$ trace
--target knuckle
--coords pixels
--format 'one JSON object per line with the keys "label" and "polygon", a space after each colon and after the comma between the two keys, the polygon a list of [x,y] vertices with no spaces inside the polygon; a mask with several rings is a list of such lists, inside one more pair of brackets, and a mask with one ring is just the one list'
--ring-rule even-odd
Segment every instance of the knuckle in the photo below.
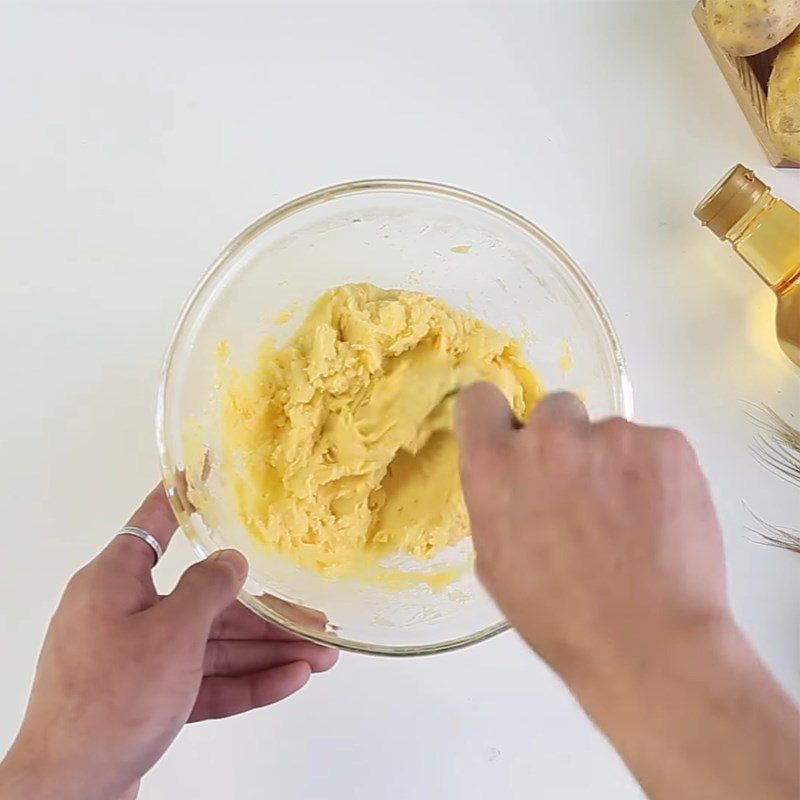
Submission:
{"label": "knuckle", "polygon": [[545,463],[557,467],[566,467],[575,463],[578,454],[577,437],[573,426],[560,420],[553,420],[536,431],[535,436],[529,439],[529,447],[534,441]]}
{"label": "knuckle", "polygon": [[197,593],[216,595],[228,594],[236,588],[236,578],[231,568],[215,561],[213,555],[208,559],[198,563],[189,568],[184,575],[184,579],[191,589]]}
{"label": "knuckle", "polygon": [[206,585],[211,584],[215,584],[225,577],[225,572],[216,568],[212,562],[207,559],[193,565],[186,571],[185,576],[186,581],[195,585],[200,584]]}
{"label": "knuckle", "polygon": [[92,581],[92,573],[91,564],[87,564],[79,569],[72,575],[68,581],[64,591],[65,598],[72,598],[76,596],[84,594],[90,588]]}
{"label": "knuckle", "polygon": [[84,624],[99,624],[113,616],[113,612],[109,610],[108,599],[108,586],[101,573],[94,562],[90,562],[73,574],[67,583],[58,606],[59,610],[84,620]]}
{"label": "knuckle", "polygon": [[181,579],[185,583],[194,584],[205,581],[208,572],[210,572],[207,561],[198,561],[190,566],[185,570]]}
{"label": "knuckle", "polygon": [[460,464],[462,474],[465,484],[483,482],[495,474],[499,474],[504,467],[506,456],[504,448],[498,444],[488,443],[480,443],[461,455]]}
{"label": "knuckle", "polygon": [[635,426],[631,422],[619,417],[615,417],[603,421],[597,424],[596,430],[611,444],[617,446],[626,446],[632,436]]}
{"label": "knuckle", "polygon": [[661,457],[671,462],[678,461],[685,463],[693,461],[695,457],[693,448],[684,434],[676,429],[670,428],[663,428],[656,431],[656,436],[657,448]]}

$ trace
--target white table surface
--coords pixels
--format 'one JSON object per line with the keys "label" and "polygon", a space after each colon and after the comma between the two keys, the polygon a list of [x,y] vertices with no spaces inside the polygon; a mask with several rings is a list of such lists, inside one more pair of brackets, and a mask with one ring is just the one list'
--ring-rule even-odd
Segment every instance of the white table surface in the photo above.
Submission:
{"label": "white table surface", "polygon": [[[282,201],[313,188],[354,177],[404,176],[449,182],[488,195],[528,216],[563,244],[594,282],[612,314],[628,360],[640,420],[676,425],[689,434],[707,471],[725,529],[731,595],[739,621],[790,693],[800,698],[800,557],[748,542],[746,505],[776,522],[797,524],[800,494],[758,467],[747,450],[753,433],[741,401],[766,401],[787,412],[800,408],[800,378],[769,339],[768,294],[747,269],[691,217],[695,201],[736,161],[751,165],[787,200],[800,205],[800,173],[771,170],[689,17],[691,2],[373,3],[0,3],[0,418],[2,538],[0,561],[0,751],[10,743],[19,721],[44,628],[67,577],[102,545],[158,477],[152,422],[159,362],[182,301],[216,253],[245,224]],[[187,729],[143,785],[144,800],[243,798],[521,798],[630,800],[642,796],[616,756],[556,680],[512,633],[441,658],[396,661],[350,656],[295,697],[273,708]],[[179,536],[158,573],[159,585],[168,589],[193,555]],[[753,317],[761,313],[761,337],[753,336]]]}

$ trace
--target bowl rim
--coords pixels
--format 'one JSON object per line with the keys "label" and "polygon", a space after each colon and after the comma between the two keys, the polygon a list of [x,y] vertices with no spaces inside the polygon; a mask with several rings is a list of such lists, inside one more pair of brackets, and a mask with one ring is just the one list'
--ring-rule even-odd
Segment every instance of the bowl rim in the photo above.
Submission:
{"label": "bowl rim", "polygon": [[[528,219],[505,206],[476,193],[442,183],[411,179],[374,178],[343,182],[325,187],[291,199],[256,219],[229,242],[203,274],[186,300],[175,325],[161,366],[155,414],[156,435],[162,478],[169,501],[183,534],[200,558],[205,559],[211,552],[196,538],[189,525],[189,518],[178,497],[175,472],[166,442],[166,406],[172,362],[178,345],[184,334],[188,319],[205,289],[232,256],[250,243],[261,233],[300,211],[347,196],[389,192],[419,194],[453,199],[481,209],[517,227],[549,251],[583,291],[601,325],[615,362],[620,415],[627,419],[633,417],[633,395],[625,360],[618,337],[605,307],[590,280],[560,245]],[[254,595],[242,589],[237,599],[262,618],[307,639],[345,651],[375,655],[405,657],[450,652],[491,638],[511,627],[505,620],[470,634],[434,643],[419,645],[384,645],[368,643],[302,627],[260,604]]]}

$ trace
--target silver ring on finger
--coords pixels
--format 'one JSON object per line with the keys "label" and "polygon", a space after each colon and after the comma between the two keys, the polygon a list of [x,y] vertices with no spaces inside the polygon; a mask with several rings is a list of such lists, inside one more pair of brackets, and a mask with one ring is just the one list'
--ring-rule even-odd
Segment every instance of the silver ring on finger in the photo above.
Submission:
{"label": "silver ring on finger", "polygon": [[126,535],[130,535],[138,538],[149,545],[155,555],[155,561],[154,566],[159,562],[163,555],[163,551],[158,541],[152,535],[140,528],[132,526],[126,526],[119,531],[116,536]]}

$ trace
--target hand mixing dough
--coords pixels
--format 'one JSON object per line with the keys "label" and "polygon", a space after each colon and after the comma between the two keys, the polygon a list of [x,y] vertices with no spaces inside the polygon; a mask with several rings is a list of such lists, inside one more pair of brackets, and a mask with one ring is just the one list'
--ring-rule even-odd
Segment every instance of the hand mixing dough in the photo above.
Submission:
{"label": "hand mixing dough", "polygon": [[520,344],[468,315],[450,309],[440,300],[415,292],[380,289],[367,283],[332,288],[319,299],[292,338],[277,350],[269,341],[263,345],[256,370],[245,373],[223,363],[220,384],[223,395],[221,412],[222,470],[242,522],[256,539],[300,566],[330,577],[358,577],[377,570],[379,561],[395,553],[425,560],[468,535],[468,522],[458,478],[457,448],[452,428],[453,400],[441,401],[453,389],[476,380],[489,380],[501,388],[519,418],[524,418],[542,394],[536,378],[524,361]]}

